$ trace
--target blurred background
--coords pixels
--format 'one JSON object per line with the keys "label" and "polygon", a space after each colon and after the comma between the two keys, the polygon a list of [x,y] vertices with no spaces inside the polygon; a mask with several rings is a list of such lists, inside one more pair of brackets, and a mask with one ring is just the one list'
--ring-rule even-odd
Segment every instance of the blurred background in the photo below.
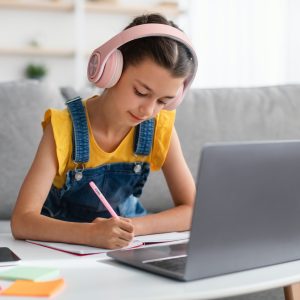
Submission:
{"label": "blurred background", "polygon": [[300,0],[294,0],[126,0],[0,0],[0,81],[8,81],[29,78],[36,78],[53,83],[59,86],[72,86],[79,90],[88,85],[86,77],[86,67],[89,54],[97,47],[124,28],[133,17],[143,13],[158,12],[173,20],[185,31],[192,41],[198,55],[199,63],[198,73],[193,87],[234,87],[257,86],[293,83],[300,83],[300,36],[298,32],[300,25]]}

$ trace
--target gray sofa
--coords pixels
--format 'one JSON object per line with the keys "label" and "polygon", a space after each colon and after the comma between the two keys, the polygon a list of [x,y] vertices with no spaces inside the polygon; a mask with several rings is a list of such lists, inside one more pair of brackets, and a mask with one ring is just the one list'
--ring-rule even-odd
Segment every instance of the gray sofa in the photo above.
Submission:
{"label": "gray sofa", "polygon": [[[300,84],[265,87],[244,88],[194,89],[190,90],[181,106],[177,109],[176,127],[180,137],[184,154],[194,176],[196,178],[201,147],[207,142],[288,139],[300,139]],[[46,107],[63,107],[63,97],[60,89],[49,84],[32,81],[0,82],[0,154],[1,166],[0,187],[0,232],[9,232],[9,220],[18,190],[34,156],[42,131],[40,124]],[[151,174],[142,196],[142,200],[147,209],[154,212],[172,206],[163,176],[159,171]],[[263,294],[262,299],[280,299],[284,296],[279,290]],[[83,97],[88,96],[92,91],[86,90],[79,93]]]}
{"label": "gray sofa", "polygon": [[[195,89],[190,91],[183,103],[177,110],[176,127],[181,140],[181,144],[188,164],[195,178],[197,174],[198,163],[200,156],[200,149],[207,142],[268,140],[287,139],[300,139],[300,84],[298,85],[287,85],[266,87],[246,88]],[[150,183],[145,189],[143,196],[147,203],[147,207],[153,210],[164,208],[170,206],[170,200],[167,193],[166,186],[162,185],[163,179],[160,174],[151,174]]]}
{"label": "gray sofa", "polygon": [[[196,177],[201,147],[207,142],[259,140],[294,139],[300,138],[300,84],[265,87],[243,88],[197,89],[190,90],[185,99],[177,111],[176,126],[187,162],[195,178]],[[64,96],[74,93],[69,89],[63,89],[63,94],[59,87],[35,81],[0,82],[0,156],[2,175],[0,179],[0,220],[9,220],[18,190],[34,156],[42,131],[40,123],[46,108],[51,107],[64,108]],[[151,211],[158,211],[171,206],[172,204],[161,172],[152,172],[143,193],[142,200],[147,209]],[[96,91],[91,89],[86,89],[78,92],[84,99]]]}

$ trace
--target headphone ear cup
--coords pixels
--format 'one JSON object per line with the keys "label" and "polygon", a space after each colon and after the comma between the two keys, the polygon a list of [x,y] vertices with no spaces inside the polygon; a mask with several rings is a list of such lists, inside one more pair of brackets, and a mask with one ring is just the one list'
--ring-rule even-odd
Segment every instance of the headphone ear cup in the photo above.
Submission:
{"label": "headphone ear cup", "polygon": [[123,58],[122,54],[120,50],[114,50],[116,51],[112,52],[105,64],[103,71],[99,79],[95,84],[97,87],[102,88],[109,88],[113,86],[117,83],[121,76],[123,67]]}
{"label": "headphone ear cup", "polygon": [[182,84],[177,93],[176,97],[166,105],[164,109],[167,110],[172,110],[176,109],[177,106],[182,102],[184,94],[184,84]]}

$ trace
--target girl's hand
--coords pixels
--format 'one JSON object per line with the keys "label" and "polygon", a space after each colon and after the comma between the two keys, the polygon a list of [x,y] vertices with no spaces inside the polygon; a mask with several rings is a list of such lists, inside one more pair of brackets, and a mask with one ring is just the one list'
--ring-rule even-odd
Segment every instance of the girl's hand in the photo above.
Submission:
{"label": "girl's hand", "polygon": [[128,246],[132,240],[134,236],[134,228],[131,220],[130,219],[119,217],[121,218],[112,218],[108,219],[104,218],[96,218],[91,224],[91,229],[89,235],[89,245],[97,247],[112,249],[120,248]]}

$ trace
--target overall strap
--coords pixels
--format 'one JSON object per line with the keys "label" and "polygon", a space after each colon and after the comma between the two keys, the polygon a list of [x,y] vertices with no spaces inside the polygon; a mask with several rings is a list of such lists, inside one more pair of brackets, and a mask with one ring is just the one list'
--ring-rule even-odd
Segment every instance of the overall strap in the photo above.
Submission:
{"label": "overall strap", "polygon": [[137,126],[135,131],[134,144],[134,153],[137,155],[142,155],[146,156],[150,154],[152,147],[154,133],[155,125],[155,119],[151,119],[143,122],[138,125]]}
{"label": "overall strap", "polygon": [[85,109],[83,105],[80,97],[77,97],[66,101],[66,104],[70,113],[73,125],[73,146],[72,157],[73,161],[77,164],[83,164],[89,161],[89,135],[86,114]]}

